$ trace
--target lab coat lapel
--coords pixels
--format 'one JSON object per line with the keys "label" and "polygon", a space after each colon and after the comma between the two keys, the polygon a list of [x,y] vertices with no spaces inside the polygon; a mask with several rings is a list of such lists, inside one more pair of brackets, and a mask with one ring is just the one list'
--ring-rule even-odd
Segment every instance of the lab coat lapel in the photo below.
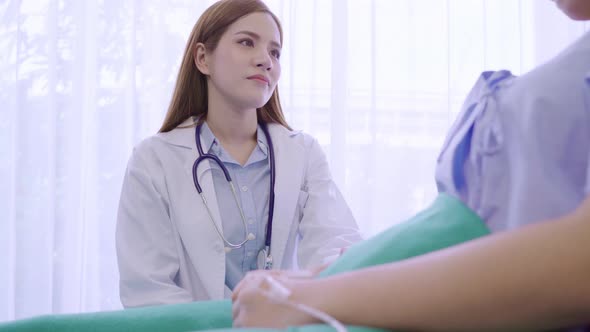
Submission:
{"label": "lab coat lapel", "polygon": [[[224,297],[225,270],[225,258],[224,245],[215,228],[204,204],[194,185],[192,171],[193,165],[198,155],[194,139],[194,127],[180,129],[176,129],[168,133],[164,139],[169,143],[185,149],[183,153],[183,168],[186,174],[182,176],[187,181],[183,181],[183,192],[179,197],[179,201],[176,209],[181,216],[177,218],[179,231],[184,246],[190,259],[210,297],[216,299]],[[214,220],[220,231],[222,231],[219,209],[211,172],[206,172],[211,167],[208,159],[199,164],[197,175],[208,205]]]}
{"label": "lab coat lapel", "polygon": [[291,259],[291,257],[284,257],[286,246],[288,242],[294,214],[296,209],[305,169],[304,160],[304,148],[293,140],[290,136],[295,134],[278,125],[269,125],[269,131],[273,141],[275,157],[276,171],[275,194],[275,202],[273,224],[273,229],[271,243],[271,253],[273,257],[273,268],[277,269],[281,268],[282,264],[285,259]]}
{"label": "lab coat lapel", "polygon": [[[222,226],[218,203],[211,170],[212,163],[209,159],[203,160],[205,161],[200,162],[197,168],[197,177],[206,201],[215,223],[221,232],[223,230]],[[184,169],[189,175],[192,180],[193,176],[193,171],[194,163],[198,156],[196,148],[193,151],[195,152],[194,157],[185,161]],[[201,204],[198,204],[199,208],[204,208],[203,212],[207,212],[204,204],[193,183],[193,188]],[[209,218],[208,213],[206,218]]]}
{"label": "lab coat lapel", "polygon": [[[200,210],[202,207],[205,214],[207,212],[200,196],[196,190],[193,177],[193,167],[195,162],[199,155],[195,142],[195,126],[185,128],[178,128],[168,133],[165,139],[171,144],[186,148],[191,149],[191,152],[186,154],[186,158],[184,161],[184,169],[191,180],[191,184],[200,204],[195,204]],[[211,171],[211,161],[207,159],[199,163],[197,170],[197,177],[210,210],[216,225],[222,231],[222,227],[219,209],[217,202],[217,197],[214,186]],[[193,123],[193,119],[189,118],[178,127],[186,127]],[[206,151],[205,142],[200,137],[201,145]],[[209,219],[208,213],[206,216]]]}
{"label": "lab coat lapel", "polygon": [[[225,259],[224,244],[211,221],[207,208],[192,182],[192,165],[194,161],[192,158],[186,161],[185,170],[189,171],[190,189],[186,196],[188,200],[183,205],[183,209],[186,213],[179,228],[183,243],[192,262],[205,287],[211,298],[215,299],[224,298],[225,272]],[[223,232],[216,193],[214,187],[211,172],[200,171],[209,168],[209,161],[205,160],[199,164],[198,178],[214,221],[220,231]]]}

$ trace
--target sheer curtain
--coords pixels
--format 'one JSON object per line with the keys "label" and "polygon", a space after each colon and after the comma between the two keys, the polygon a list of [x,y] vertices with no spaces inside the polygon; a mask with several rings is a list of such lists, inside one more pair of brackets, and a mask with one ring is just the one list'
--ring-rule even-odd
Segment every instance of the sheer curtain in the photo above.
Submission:
{"label": "sheer curtain", "polygon": [[[188,34],[201,12],[214,1],[174,0],[5,1],[0,1],[0,301],[0,321],[42,314],[119,309],[118,276],[114,246],[115,219],[122,177],[133,145],[157,131],[163,119]],[[285,33],[281,94],[288,123],[317,137],[328,155],[334,176],[350,204],[364,234],[369,235],[404,219],[426,205],[434,197],[433,170],[437,150],[467,91],[482,70],[507,69],[519,74],[542,62],[589,29],[587,24],[570,22],[546,1],[523,0],[272,0],[266,1],[282,21]]]}

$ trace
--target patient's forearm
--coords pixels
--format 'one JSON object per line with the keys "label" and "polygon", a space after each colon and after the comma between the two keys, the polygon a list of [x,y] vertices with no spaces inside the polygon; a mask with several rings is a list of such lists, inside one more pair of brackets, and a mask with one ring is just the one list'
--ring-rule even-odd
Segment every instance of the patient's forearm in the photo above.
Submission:
{"label": "patient's forearm", "polygon": [[590,317],[590,271],[589,220],[579,220],[588,216],[579,215],[524,228],[518,231],[492,236],[443,251],[400,262],[300,284],[296,287],[294,297],[320,309],[348,324],[424,330],[475,330],[509,328],[544,328],[582,323]]}

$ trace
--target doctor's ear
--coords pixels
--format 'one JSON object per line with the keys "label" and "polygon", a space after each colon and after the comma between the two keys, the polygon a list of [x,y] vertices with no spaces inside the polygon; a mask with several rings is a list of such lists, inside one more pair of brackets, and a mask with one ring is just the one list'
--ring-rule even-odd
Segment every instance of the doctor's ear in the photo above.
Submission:
{"label": "doctor's ear", "polygon": [[193,56],[194,62],[198,70],[204,75],[208,75],[210,74],[208,65],[207,60],[208,55],[207,52],[205,45],[202,43],[197,43],[194,47],[193,52]]}

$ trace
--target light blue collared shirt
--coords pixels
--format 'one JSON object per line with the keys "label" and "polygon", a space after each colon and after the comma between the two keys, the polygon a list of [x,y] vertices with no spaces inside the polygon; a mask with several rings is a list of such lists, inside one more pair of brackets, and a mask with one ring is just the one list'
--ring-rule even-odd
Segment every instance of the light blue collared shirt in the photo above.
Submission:
{"label": "light blue collared shirt", "polygon": [[588,33],[551,61],[520,77],[515,77],[508,71],[489,72],[483,73],[466,100],[456,122],[451,129],[438,160],[436,178],[439,191],[450,193],[459,198],[482,218],[493,231],[509,230],[528,224],[560,217],[574,210],[590,193],[590,33]]}
{"label": "light blue collared shirt", "polygon": [[[232,290],[248,271],[257,269],[257,256],[259,251],[264,248],[268,213],[268,204],[270,185],[270,170],[268,160],[268,148],[266,138],[259,125],[257,132],[258,143],[244,166],[240,165],[219,143],[206,123],[204,123],[201,130],[201,138],[205,144],[203,149],[219,157],[229,172],[233,182],[245,216],[247,227],[247,234],[253,233],[256,239],[248,241],[242,248],[232,250],[226,254],[226,267],[225,284]],[[229,185],[220,167],[214,162],[210,162],[212,174],[224,235],[230,243],[241,243],[244,239],[244,228],[242,219]]]}

